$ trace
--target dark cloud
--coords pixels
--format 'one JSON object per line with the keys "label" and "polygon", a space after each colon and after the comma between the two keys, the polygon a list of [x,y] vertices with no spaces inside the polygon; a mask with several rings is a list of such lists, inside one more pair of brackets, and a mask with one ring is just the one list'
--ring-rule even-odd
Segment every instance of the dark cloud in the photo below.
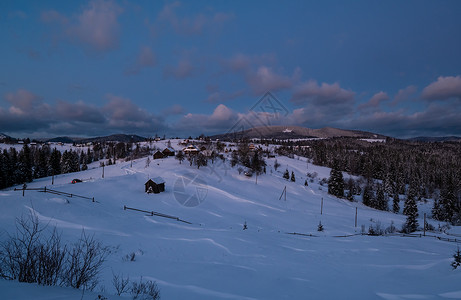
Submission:
{"label": "dark cloud", "polygon": [[449,76],[445,77],[441,76],[437,80],[437,81],[432,83],[423,89],[421,96],[425,99],[432,100],[445,100],[451,98],[456,98],[461,100],[461,76]]}
{"label": "dark cloud", "polygon": [[460,135],[461,121],[461,109],[455,105],[446,105],[442,106],[432,104],[424,110],[409,114],[406,114],[404,110],[400,110],[391,112],[376,112],[367,116],[351,119],[342,123],[345,128],[367,130],[391,136],[398,137],[427,136]]}
{"label": "dark cloud", "polygon": [[55,109],[57,118],[64,121],[76,121],[97,124],[101,124],[105,122],[105,118],[98,108],[94,106],[88,105],[81,101],[74,103],[66,102],[61,100],[57,102]]}
{"label": "dark cloud", "polygon": [[0,108],[0,127],[4,132],[12,134],[36,134],[40,132],[47,135],[87,135],[91,136],[103,134],[118,133],[135,133],[143,135],[153,135],[153,132],[166,131],[168,128],[163,118],[148,112],[140,108],[129,99],[112,95],[107,95],[108,103],[102,107],[87,104],[83,101],[71,102],[60,100],[54,105],[43,103],[40,97],[26,90],[18,90],[17,92],[5,94],[4,98],[10,105],[8,109]]}

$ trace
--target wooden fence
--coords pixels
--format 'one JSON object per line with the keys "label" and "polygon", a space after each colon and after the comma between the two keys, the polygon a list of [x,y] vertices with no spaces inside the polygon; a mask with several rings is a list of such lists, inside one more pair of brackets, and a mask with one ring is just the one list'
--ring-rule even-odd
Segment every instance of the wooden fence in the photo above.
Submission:
{"label": "wooden fence", "polygon": [[189,224],[193,224],[192,223],[181,219],[177,217],[161,213],[153,211],[149,211],[135,208],[128,207],[124,205],[124,210],[131,210],[145,213],[151,216],[156,216],[171,219],[181,222]]}
{"label": "wooden fence", "polygon": [[43,188],[15,188],[14,191],[22,191],[24,197],[24,191],[28,190],[40,192],[49,193],[53,194],[58,195],[64,196],[72,198],[74,197],[81,198],[85,199],[92,200],[92,202],[98,202],[96,201],[95,201],[94,197],[89,197],[83,196],[76,194],[59,191],[45,187]]}

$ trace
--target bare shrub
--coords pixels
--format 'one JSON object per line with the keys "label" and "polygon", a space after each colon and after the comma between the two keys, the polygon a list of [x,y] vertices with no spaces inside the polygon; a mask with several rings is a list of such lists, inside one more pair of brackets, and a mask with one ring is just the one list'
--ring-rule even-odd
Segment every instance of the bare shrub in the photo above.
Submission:
{"label": "bare shrub", "polygon": [[116,290],[116,294],[119,296],[124,293],[128,292],[130,289],[129,284],[130,280],[128,275],[125,279],[123,275],[124,274],[115,274],[113,273],[112,283],[114,287]]}
{"label": "bare shrub", "polygon": [[68,253],[67,262],[67,268],[65,274],[65,281],[66,285],[79,289],[80,287],[84,287],[86,289],[93,290],[98,283],[98,275],[108,253],[107,247],[103,247],[101,243],[95,240],[93,236],[87,236],[83,230],[80,239],[74,244],[72,249]]}
{"label": "bare shrub", "polygon": [[130,292],[133,299],[148,300],[156,300],[160,299],[160,292],[157,285],[154,281],[149,280],[145,282],[142,281],[142,277],[141,277],[139,282],[132,282],[132,286]]}

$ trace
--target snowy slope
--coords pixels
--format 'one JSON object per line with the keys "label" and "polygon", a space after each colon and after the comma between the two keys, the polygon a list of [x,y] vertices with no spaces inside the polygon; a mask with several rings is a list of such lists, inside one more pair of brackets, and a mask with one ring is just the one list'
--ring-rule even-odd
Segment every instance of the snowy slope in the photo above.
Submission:
{"label": "snowy slope", "polygon": [[[105,178],[101,178],[102,169],[98,168],[76,173],[57,176],[53,187],[50,178],[39,179],[27,186],[32,187],[50,187],[57,190],[96,198],[96,203],[85,199],[64,197],[27,190],[23,198],[22,193],[9,190],[0,191],[0,229],[13,232],[15,218],[34,210],[44,224],[56,225],[62,232],[64,240],[73,241],[80,235],[82,227],[112,248],[101,278],[108,297],[115,292],[111,282],[113,272],[128,275],[133,279],[143,278],[157,280],[163,299],[427,299],[456,298],[461,296],[460,270],[452,271],[450,265],[456,244],[430,238],[376,237],[364,236],[338,237],[334,236],[360,233],[362,227],[379,222],[386,228],[393,221],[398,228],[405,220],[404,216],[374,210],[361,205],[332,197],[316,182],[303,186],[306,172],[317,172],[320,178],[329,177],[329,169],[306,164],[306,160],[277,157],[281,166],[277,172],[272,169],[274,159],[268,159],[267,174],[251,178],[238,174],[237,170],[217,162],[211,167],[196,169],[184,161],[181,165],[173,158],[152,161],[146,169],[146,159],[136,160],[131,168],[129,162],[105,167]],[[159,194],[144,194],[144,182],[159,175],[166,180],[166,192]],[[176,216],[193,224],[189,224],[134,211],[123,210],[125,206]],[[197,195],[202,204],[192,207],[183,206],[176,199],[182,200],[181,195]],[[281,177],[286,168],[295,172],[297,181],[292,184]],[[200,179],[179,190],[181,181],[188,173]],[[134,262],[123,260],[124,256],[134,252],[137,256]],[[78,184],[69,184],[73,178],[84,178],[89,180]],[[286,185],[288,201],[278,199]],[[293,232],[316,235],[311,237],[287,234]],[[318,233],[317,225],[321,221],[326,230]],[[356,206],[358,211],[358,227],[354,226]],[[322,216],[319,210],[323,196],[324,202]],[[245,221],[248,226],[248,230],[242,230]],[[0,289],[7,283],[0,281]],[[80,299],[77,292],[74,299]]]}

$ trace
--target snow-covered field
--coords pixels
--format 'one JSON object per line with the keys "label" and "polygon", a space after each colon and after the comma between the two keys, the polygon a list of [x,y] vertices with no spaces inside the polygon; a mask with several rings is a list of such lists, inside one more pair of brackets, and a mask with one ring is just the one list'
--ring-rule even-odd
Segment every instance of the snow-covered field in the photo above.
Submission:
{"label": "snow-covered field", "polygon": [[[329,196],[326,188],[319,185],[317,180],[305,187],[306,172],[318,172],[318,178],[328,178],[330,169],[306,164],[306,160],[276,157],[281,166],[277,172],[272,167],[275,159],[267,159],[267,174],[251,178],[238,174],[237,169],[217,162],[211,167],[191,168],[186,160],[181,165],[173,158],[153,160],[147,168],[145,158],[134,161],[132,168],[129,161],[105,167],[105,175],[102,179],[102,167],[81,172],[56,176],[52,187],[50,177],[31,182],[28,187],[47,187],[61,191],[95,198],[96,202],[75,197],[71,198],[33,191],[20,192],[9,189],[0,191],[0,239],[6,238],[5,232],[15,232],[15,219],[34,210],[42,223],[58,227],[66,241],[75,241],[80,235],[83,228],[109,247],[111,251],[101,275],[100,285],[105,287],[104,296],[115,300],[112,273],[122,273],[135,280],[141,278],[155,280],[160,287],[162,299],[450,299],[461,298],[461,270],[452,270],[450,263],[458,244],[438,240],[432,237],[362,236],[336,237],[360,233],[362,224],[368,230],[369,225],[379,222],[385,228],[393,222],[399,228],[405,220],[405,216],[370,209],[361,205]],[[48,288],[0,280],[0,299],[54,298],[81,299],[82,292],[63,288]],[[144,182],[158,176],[164,177],[166,192],[158,194],[144,194]],[[124,210],[125,206],[172,215],[193,223],[189,224],[134,211]],[[286,168],[295,172],[296,182],[289,182],[281,177]],[[190,207],[179,204],[190,196],[201,204]],[[88,179],[82,183],[69,184],[73,178]],[[428,204],[420,206],[420,215],[431,208]],[[126,261],[125,255],[135,253],[135,261]],[[325,228],[324,232],[317,232],[320,220]],[[95,299],[97,294],[86,293],[86,299]],[[286,199],[279,199],[286,185]],[[309,236],[287,234],[293,232],[315,235]],[[358,222],[355,228],[356,207],[358,212]],[[319,213],[323,197],[323,214]],[[249,229],[242,231],[245,221]],[[452,228],[452,232],[461,232],[458,228]]]}

